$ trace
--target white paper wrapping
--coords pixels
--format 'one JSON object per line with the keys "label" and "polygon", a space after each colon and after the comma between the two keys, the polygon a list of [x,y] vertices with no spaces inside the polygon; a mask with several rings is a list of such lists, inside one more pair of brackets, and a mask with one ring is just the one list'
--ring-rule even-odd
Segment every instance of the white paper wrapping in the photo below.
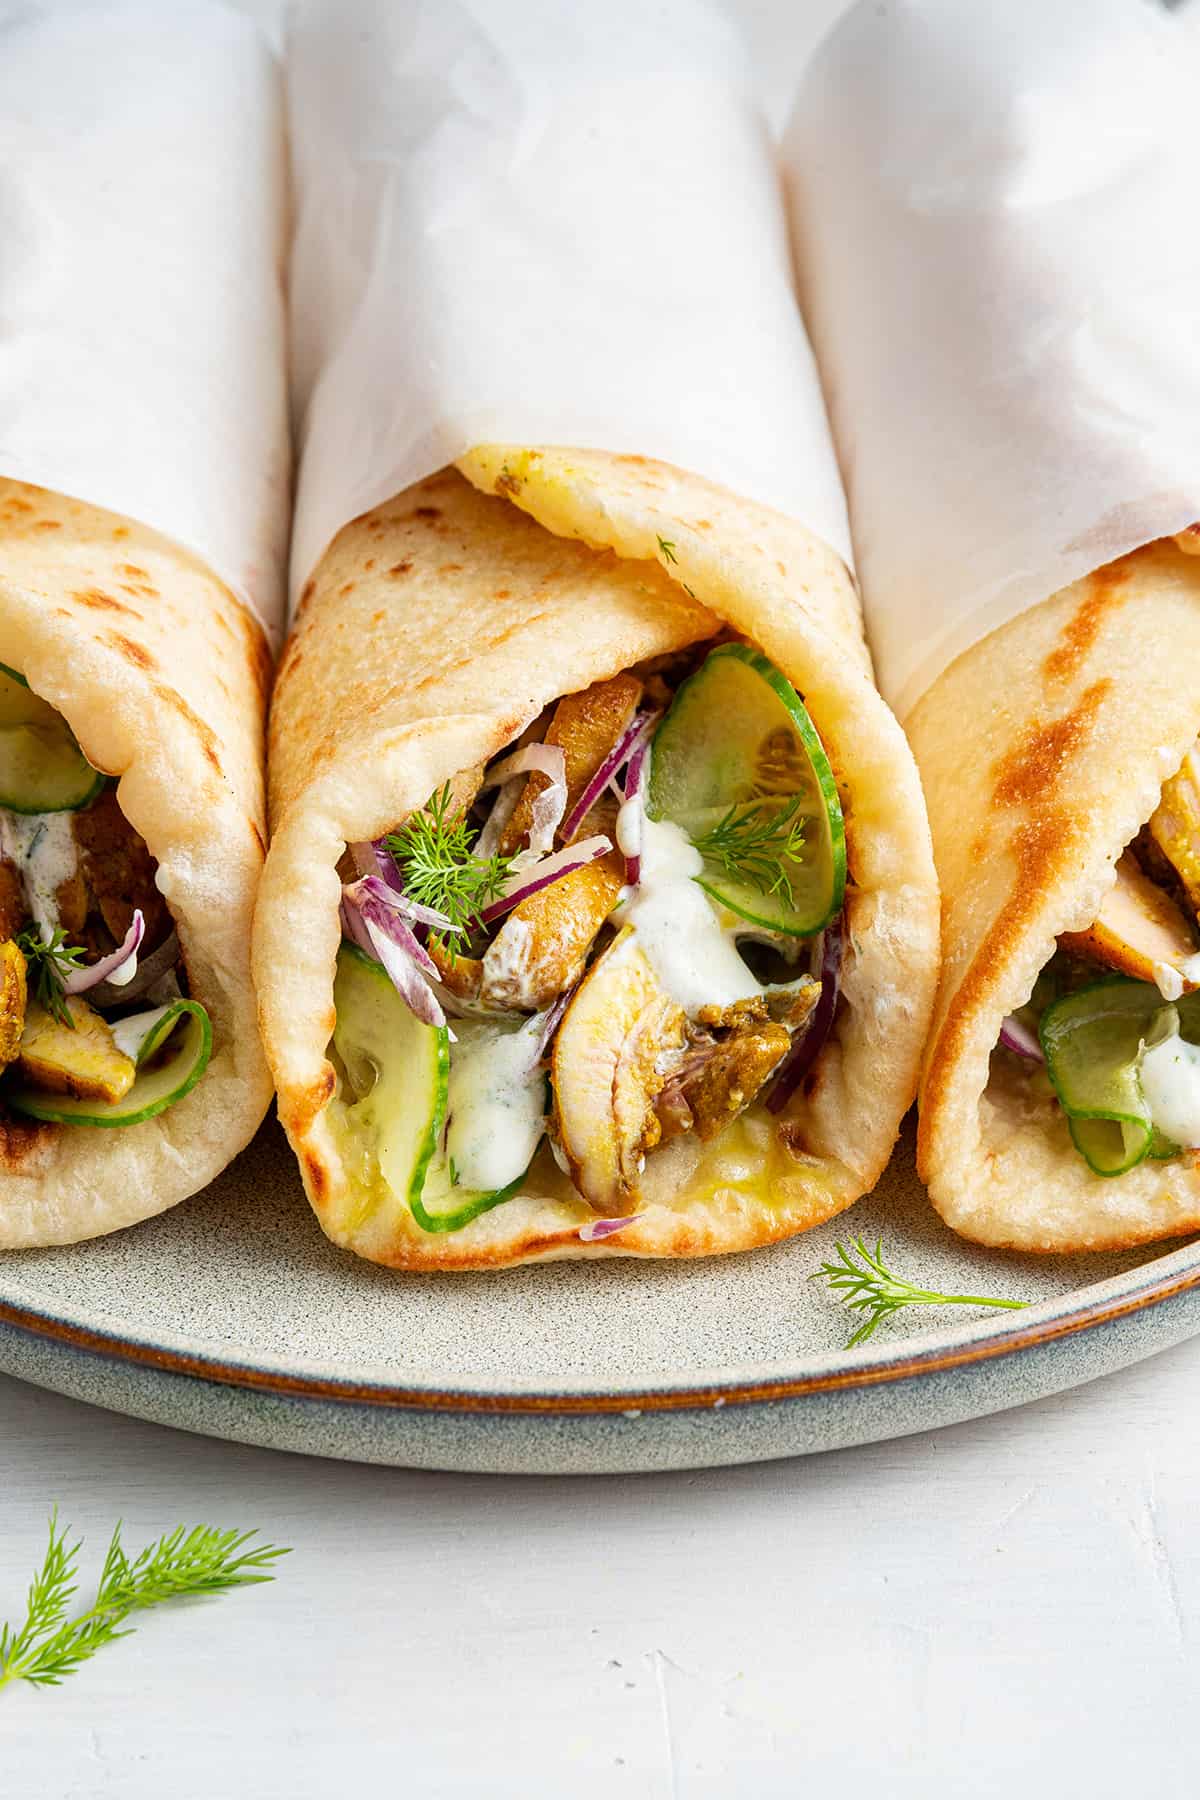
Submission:
{"label": "white paper wrapping", "polygon": [[290,34],[288,72],[298,226],[292,273],[296,386],[303,447],[292,561],[294,590],[344,523],[484,441],[509,441],[639,453],[673,462],[795,516],[849,559],[844,503],[812,359],[795,304],[777,175],[734,32],[716,8],[699,0],[359,0],[315,0],[299,9]]}
{"label": "white paper wrapping", "polygon": [[0,472],[132,517],[196,552],[274,633],[280,621],[289,493],[283,288],[285,160],[281,86],[276,67],[252,23],[207,0],[23,4],[0,0]]}
{"label": "white paper wrapping", "polygon": [[1200,517],[1200,231],[1195,220],[1200,158],[1200,66],[1192,27],[1137,0],[1009,0],[987,7],[958,0],[862,0],[818,53],[802,85],[785,144],[801,289],[824,377],[848,491],[858,566],[880,684],[901,718],[946,665],[981,636],[1105,562]]}

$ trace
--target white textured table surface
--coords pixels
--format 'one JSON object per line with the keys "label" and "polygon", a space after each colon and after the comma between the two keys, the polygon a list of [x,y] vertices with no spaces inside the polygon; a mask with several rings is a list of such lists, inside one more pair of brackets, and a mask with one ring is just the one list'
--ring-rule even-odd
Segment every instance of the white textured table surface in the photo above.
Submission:
{"label": "white textured table surface", "polygon": [[954,1429],[849,1453],[707,1474],[580,1481],[423,1475],[326,1463],[237,1448],[114,1417],[0,1378],[0,1611],[17,1611],[55,1499],[97,1556],[118,1513],[132,1544],[186,1519],[252,1525],[295,1548],[275,1584],[153,1616],[56,1690],[11,1689],[0,1696],[0,1792],[17,1800],[292,1800],[356,1793],[497,1800],[718,1800],[830,1794],[905,1799],[1193,1794],[1200,1746],[1200,1535],[1197,1531],[1199,1341],[1067,1396]]}

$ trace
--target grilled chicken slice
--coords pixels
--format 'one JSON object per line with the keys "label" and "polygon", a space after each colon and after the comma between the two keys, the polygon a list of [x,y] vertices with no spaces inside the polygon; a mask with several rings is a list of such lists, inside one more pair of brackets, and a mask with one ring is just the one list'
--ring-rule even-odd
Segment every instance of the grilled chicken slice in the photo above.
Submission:
{"label": "grilled chicken slice", "polygon": [[1159,805],[1149,823],[1149,833],[1175,872],[1193,910],[1200,915],[1200,745],[1188,752],[1178,772],[1164,784]]}
{"label": "grilled chicken slice", "polygon": [[10,940],[0,944],[0,1065],[7,1065],[16,1058],[25,1021],[27,998],[26,965],[24,956],[15,942]]}
{"label": "grilled chicken slice", "polygon": [[[485,1004],[499,1009],[540,1010],[579,979],[596,937],[615,904],[624,882],[624,858],[615,851],[524,899],[512,910],[484,957],[480,996]],[[570,812],[635,714],[643,690],[641,681],[624,673],[558,701],[544,741],[563,748],[567,795],[566,812]],[[530,829],[534,797],[547,785],[547,777],[538,772],[529,777],[500,842],[507,854],[518,849]],[[593,806],[573,837],[614,829],[615,806]]]}
{"label": "grilled chicken slice", "polygon": [[155,864],[145,843],[126,820],[117,801],[115,788],[107,787],[92,805],[72,816],[73,833],[81,854],[82,873],[92,904],[88,911],[97,911],[113,941],[120,943],[129,929],[135,909],[141,909],[145,919],[147,952],[163,940],[172,927],[165,900],[155,885]]}
{"label": "grilled chicken slice", "polygon": [[28,1007],[17,1056],[19,1070],[31,1083],[47,1091],[114,1102],[122,1099],[133,1085],[136,1070],[133,1061],[117,1048],[107,1022],[80,998],[71,995],[64,1000],[74,1026],[62,1024],[36,1002]]}
{"label": "grilled chicken slice", "polygon": [[662,991],[631,929],[625,929],[594,964],[569,1005],[555,1039],[552,1065],[555,1131],[578,1191],[603,1215],[626,1215],[636,1208],[638,1184],[647,1151],[659,1140],[660,1128],[653,1105],[664,1079],[658,1068],[682,1042],[685,1026],[684,1011]]}
{"label": "grilled chicken slice", "polygon": [[768,1016],[794,1032],[806,1023],[820,999],[821,982],[811,975],[804,975],[794,982],[775,989],[766,995]]}
{"label": "grilled chicken slice", "polygon": [[599,860],[573,871],[523,900],[512,910],[483,959],[480,997],[489,1007],[537,1012],[580,979],[593,942],[613,908],[624,882],[624,858],[615,850]]}
{"label": "grilled chicken slice", "polygon": [[11,939],[18,935],[29,919],[29,911],[20,874],[15,864],[6,859],[0,859],[0,938]]}
{"label": "grilled chicken slice", "polygon": [[451,993],[463,1000],[474,1001],[479,998],[484,964],[478,959],[460,953],[452,957],[439,944],[435,934],[430,934],[426,947],[431,958],[438,970],[439,981]]}
{"label": "grilled chicken slice", "polygon": [[699,1030],[694,1031],[680,1061],[667,1077],[656,1104],[663,1140],[693,1129],[702,1141],[711,1141],[751,1104],[790,1047],[791,1035],[786,1025],[770,1016],[766,997],[751,997],[726,1008],[706,1007],[698,1015]]}
{"label": "grilled chicken slice", "polygon": [[[544,742],[563,749],[567,795],[566,812],[570,812],[635,714],[642,694],[642,683],[636,676],[624,673],[562,698],[557,704]],[[523,792],[501,838],[501,849],[508,854],[520,848],[531,827],[533,800],[548,784],[548,778],[539,772],[529,775]]]}
{"label": "grilled chicken slice", "polygon": [[84,937],[89,908],[89,896],[81,867],[77,864],[74,872],[59,885],[54,894],[59,923],[70,941],[79,941]]}
{"label": "grilled chicken slice", "polygon": [[1063,935],[1058,942],[1063,949],[1104,964],[1141,981],[1156,983],[1166,992],[1178,982],[1175,995],[1200,985],[1197,975],[1184,973],[1183,967],[1200,949],[1194,928],[1176,902],[1144,874],[1128,852],[1117,861],[1117,881],[1104,900],[1096,920],[1086,932]]}

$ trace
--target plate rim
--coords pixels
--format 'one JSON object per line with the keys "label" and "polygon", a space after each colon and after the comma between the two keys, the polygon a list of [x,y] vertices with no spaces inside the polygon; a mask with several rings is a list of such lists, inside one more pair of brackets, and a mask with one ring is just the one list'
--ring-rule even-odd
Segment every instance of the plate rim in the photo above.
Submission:
{"label": "plate rim", "polygon": [[52,1341],[67,1350],[111,1358],[146,1369],[284,1398],[339,1403],[382,1410],[523,1415],[630,1414],[784,1402],[941,1374],[1070,1338],[1147,1310],[1200,1286],[1200,1239],[1105,1280],[1040,1302],[1019,1316],[894,1340],[889,1353],[864,1355],[847,1349],[825,1354],[816,1367],[784,1364],[759,1372],[699,1371],[689,1380],[584,1390],[543,1382],[527,1389],[504,1391],[484,1386],[423,1384],[419,1379],[339,1375],[295,1366],[272,1368],[199,1350],[185,1350],[90,1325],[0,1297],[0,1324]]}

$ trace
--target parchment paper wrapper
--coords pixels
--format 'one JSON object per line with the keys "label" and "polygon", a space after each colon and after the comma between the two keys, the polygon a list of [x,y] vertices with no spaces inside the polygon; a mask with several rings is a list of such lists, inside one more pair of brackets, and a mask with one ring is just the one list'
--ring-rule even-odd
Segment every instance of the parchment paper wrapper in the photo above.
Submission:
{"label": "parchment paper wrapper", "polygon": [[0,476],[36,484],[144,523],[193,551],[277,634],[287,525],[288,475],[282,274],[284,147],[279,73],[252,23],[219,5],[191,1],[29,5],[0,2]]}
{"label": "parchment paper wrapper", "polygon": [[849,559],[844,503],[811,354],[796,314],[777,179],[736,36],[716,7],[687,0],[574,7],[559,0],[369,0],[349,12],[334,0],[301,6],[290,30],[289,71],[298,227],[293,266],[296,381],[304,448],[293,548],[293,588],[301,586],[332,537],[349,520],[486,441],[571,445],[658,457],[790,514]]}
{"label": "parchment paper wrapper", "polygon": [[813,60],[784,143],[801,289],[823,376],[846,480],[866,615],[882,689],[902,717],[948,663],[984,634],[1104,563],[1194,520],[1200,512],[1200,239],[1194,220],[1200,133],[1196,32],[1181,19],[1133,0],[1007,0],[1003,6],[964,6],[961,0],[865,0],[840,24]]}

